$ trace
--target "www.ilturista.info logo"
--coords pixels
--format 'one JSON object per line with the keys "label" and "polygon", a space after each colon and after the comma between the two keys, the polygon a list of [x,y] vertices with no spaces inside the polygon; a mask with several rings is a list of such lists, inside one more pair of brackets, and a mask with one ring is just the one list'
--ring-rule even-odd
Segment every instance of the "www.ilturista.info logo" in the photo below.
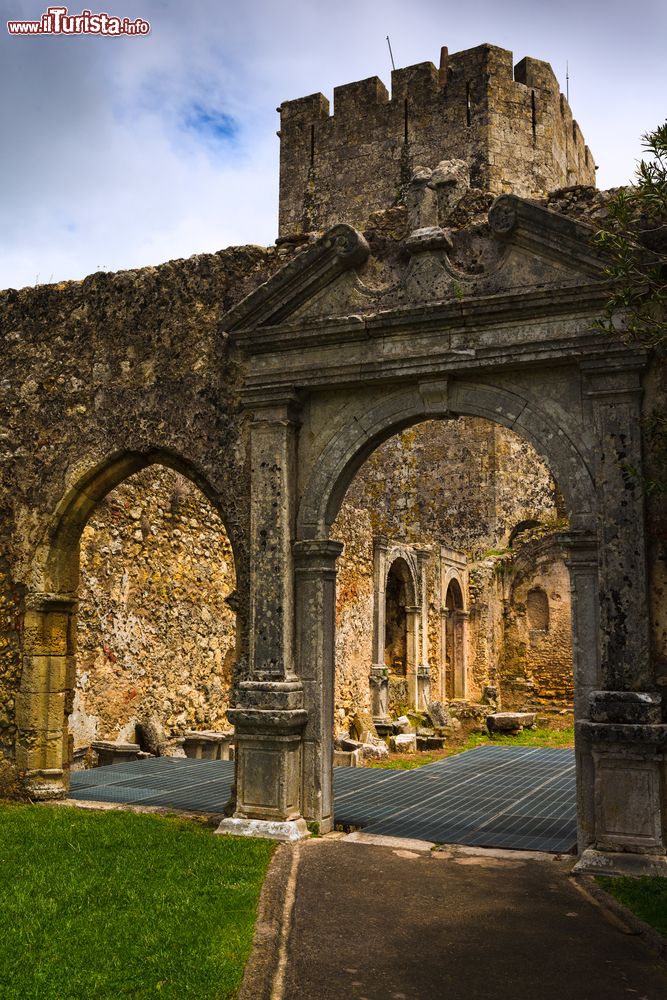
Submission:
{"label": "www.ilturista.info logo", "polygon": [[80,14],[74,15],[68,14],[68,8],[59,6],[48,8],[38,21],[7,21],[7,30],[10,35],[86,34],[112,36],[129,36],[147,35],[150,31],[150,23],[140,18],[119,17],[102,12],[95,14],[85,8]]}

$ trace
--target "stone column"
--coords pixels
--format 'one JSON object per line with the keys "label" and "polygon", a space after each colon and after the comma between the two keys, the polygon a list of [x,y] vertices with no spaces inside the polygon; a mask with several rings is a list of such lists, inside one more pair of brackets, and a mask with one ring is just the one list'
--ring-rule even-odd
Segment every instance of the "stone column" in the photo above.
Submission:
{"label": "stone column", "polygon": [[454,674],[454,693],[457,698],[465,699],[467,695],[466,652],[466,632],[469,613],[461,610],[455,610],[453,614],[453,628],[454,644],[452,660],[452,667]]}
{"label": "stone column", "polygon": [[302,736],[307,717],[301,680],[295,675],[293,648],[294,624],[293,568],[291,547],[294,528],[296,481],[295,459],[298,409],[294,395],[283,394],[257,400],[248,395],[246,402],[254,413],[251,427],[250,570],[250,615],[248,676],[236,685],[236,706],[227,713],[235,728],[237,801],[234,816],[222,822],[218,832],[296,840],[308,835],[301,802]]}
{"label": "stone column", "polygon": [[335,658],[336,561],[344,549],[340,542],[325,540],[308,540],[295,543],[293,547],[295,570],[296,608],[296,660],[299,677],[303,686],[308,719],[304,733],[302,780],[302,812],[307,821],[318,824],[320,834],[333,830],[333,745]]}
{"label": "stone column", "polygon": [[627,854],[660,856],[651,863],[667,869],[665,833],[662,818],[665,814],[664,785],[667,726],[663,724],[661,697],[654,685],[649,656],[649,634],[641,444],[641,357],[586,363],[581,367],[588,379],[588,393],[597,439],[597,465],[599,593],[600,611],[599,634],[600,657],[598,690],[589,690],[589,720],[578,723],[580,749],[592,748],[594,784],[594,848],[586,848],[579,864],[581,871],[627,866]]}
{"label": "stone column", "polygon": [[440,692],[439,696],[440,700],[446,703],[448,701],[447,686],[448,682],[447,659],[448,647],[448,630],[449,610],[445,608],[440,608],[440,657],[439,684]]}
{"label": "stone column", "polygon": [[386,624],[386,578],[387,572],[386,559],[389,546],[387,536],[379,535],[373,539],[374,576],[373,627],[373,642],[372,663],[369,676],[371,712],[375,724],[386,725],[389,719],[388,712],[389,684],[387,668],[384,661],[384,655]]}
{"label": "stone column", "polygon": [[597,538],[590,532],[569,532],[561,536],[566,553],[566,563],[570,578],[574,693],[575,749],[577,764],[577,792],[578,844],[580,853],[595,841],[594,764],[590,740],[580,724],[588,720],[591,695],[600,685],[599,648],[599,599]]}
{"label": "stone column", "polygon": [[408,703],[414,710],[419,711],[419,665],[418,658],[420,650],[420,630],[421,606],[405,606],[406,618],[406,676],[408,695]]}
{"label": "stone column", "polygon": [[418,592],[421,596],[421,609],[419,626],[420,630],[419,653],[417,667],[417,709],[424,712],[431,700],[430,681],[430,673],[428,653],[428,594],[427,565],[431,552],[431,548],[426,546],[420,547],[415,546],[418,564],[419,581]]}
{"label": "stone column", "polygon": [[588,379],[587,395],[590,400],[597,439],[598,461],[596,480],[598,499],[598,529],[600,580],[601,677],[603,688],[609,691],[642,691],[653,685],[649,657],[649,636],[641,441],[641,373],[644,362],[621,359],[617,361],[585,363],[582,368]]}
{"label": "stone column", "polygon": [[22,641],[23,666],[20,688],[16,702],[17,737],[16,760],[18,768],[26,772],[26,781],[33,797],[41,799],[66,796],[69,784],[70,751],[67,720],[72,711],[75,684],[76,620],[77,601],[74,595],[29,594],[26,599]]}

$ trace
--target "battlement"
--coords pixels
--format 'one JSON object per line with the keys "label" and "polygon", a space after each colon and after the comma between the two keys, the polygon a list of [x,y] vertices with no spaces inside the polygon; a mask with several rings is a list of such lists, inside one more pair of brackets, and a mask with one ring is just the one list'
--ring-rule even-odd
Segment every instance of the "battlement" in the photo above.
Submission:
{"label": "battlement", "polygon": [[487,44],[454,54],[442,48],[438,67],[428,61],[391,72],[391,95],[378,76],[334,88],[333,115],[327,98],[320,93],[283,103],[280,108],[280,237],[325,229],[341,221],[363,228],[371,213],[399,203],[402,191],[416,166],[434,168],[442,159],[462,159],[468,163],[472,185],[495,194],[509,192],[526,197],[539,197],[554,189],[575,184],[595,185],[595,164],[549,63],[526,57],[514,67],[512,52]]}

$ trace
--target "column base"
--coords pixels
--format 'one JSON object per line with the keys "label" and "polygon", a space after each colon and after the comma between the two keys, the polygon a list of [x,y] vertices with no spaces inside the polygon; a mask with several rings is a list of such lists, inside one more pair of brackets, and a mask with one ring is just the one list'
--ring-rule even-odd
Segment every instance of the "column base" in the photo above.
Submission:
{"label": "column base", "polygon": [[66,798],[69,790],[69,773],[61,769],[41,769],[27,772],[25,776],[26,789],[33,800],[42,801]]}
{"label": "column base", "polygon": [[296,842],[307,838],[311,835],[303,818],[289,821],[279,821],[252,819],[237,817],[230,817],[221,821],[216,833],[236,836],[271,839],[283,842]]}
{"label": "column base", "polygon": [[618,852],[607,852],[589,848],[584,850],[573,870],[573,874],[621,876],[658,876],[667,878],[667,856]]}

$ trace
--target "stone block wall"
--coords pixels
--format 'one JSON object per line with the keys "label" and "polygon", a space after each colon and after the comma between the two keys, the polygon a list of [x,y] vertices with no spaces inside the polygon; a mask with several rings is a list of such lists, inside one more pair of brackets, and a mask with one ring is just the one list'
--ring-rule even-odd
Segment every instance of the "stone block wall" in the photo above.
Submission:
{"label": "stone block wall", "polygon": [[472,186],[496,194],[509,191],[525,197],[538,197],[556,188],[578,184],[595,185],[595,164],[549,63],[525,57],[513,68],[512,52],[487,44],[453,54],[442,48],[439,68],[428,62],[392,71],[391,94],[376,76],[334,89],[333,116],[329,112],[329,101],[320,93],[281,104],[280,204],[279,233],[283,237],[324,229],[344,221],[363,229],[371,213],[400,203],[404,186],[417,166],[434,168],[440,160],[462,159],[468,163]]}
{"label": "stone block wall", "polygon": [[235,588],[234,562],[230,542],[215,510],[194,485],[173,471],[155,465],[119,485],[96,509],[82,535],[77,670],[74,710],[68,723],[75,747],[87,745],[94,739],[135,739],[135,723],[152,716],[157,717],[169,735],[179,735],[186,729],[225,729],[235,654],[235,615],[226,600]]}

